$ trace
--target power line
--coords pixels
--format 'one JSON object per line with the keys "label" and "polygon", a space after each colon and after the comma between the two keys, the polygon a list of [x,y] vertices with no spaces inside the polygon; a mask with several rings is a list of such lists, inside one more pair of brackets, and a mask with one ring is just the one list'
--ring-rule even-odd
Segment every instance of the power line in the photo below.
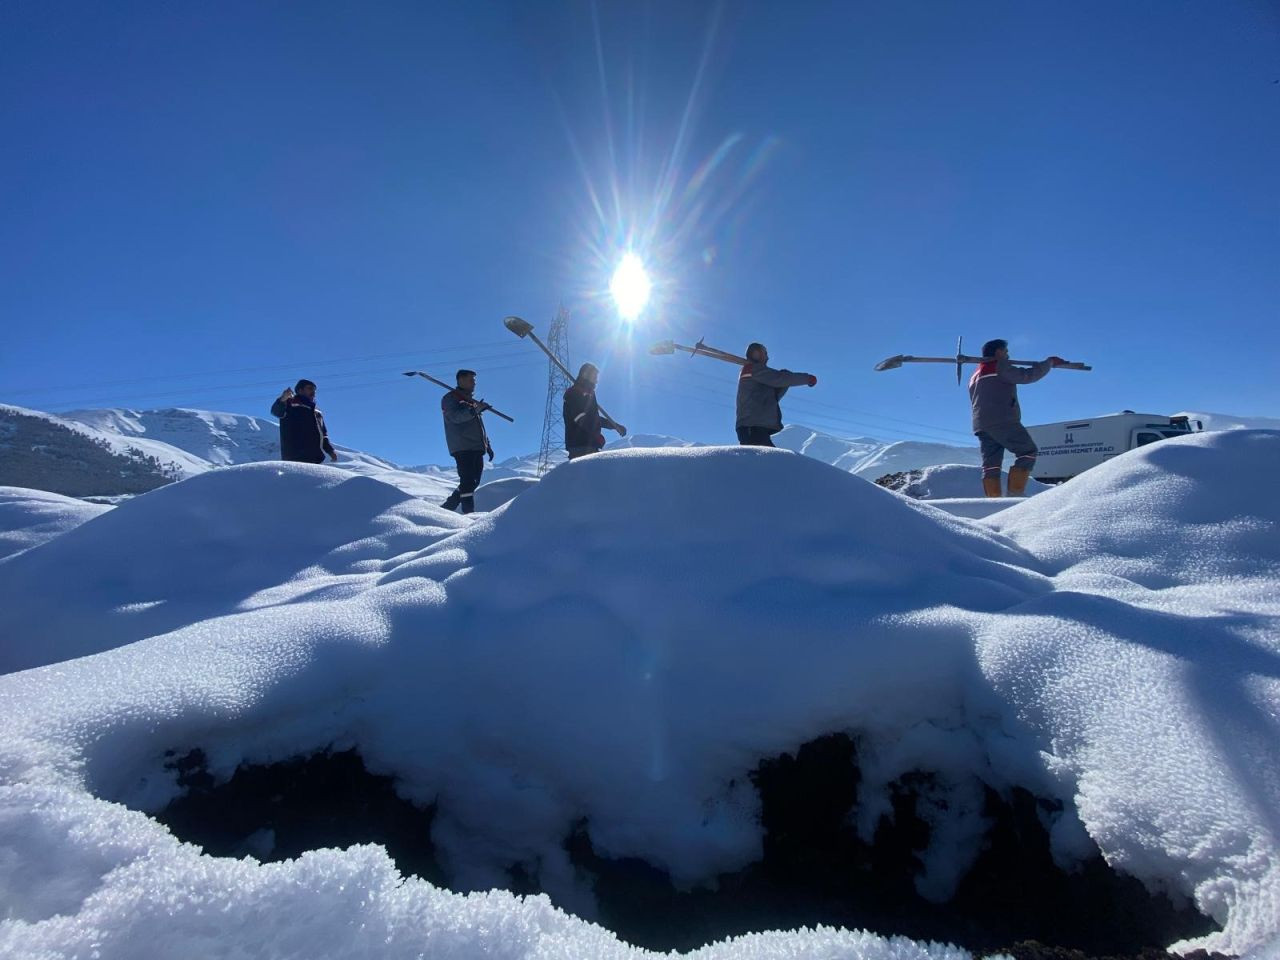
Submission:
{"label": "power line", "polygon": [[[223,391],[254,387],[266,387],[277,386],[281,383],[278,377],[273,379],[243,382],[204,387],[166,387],[140,393],[108,395],[104,397],[67,399],[51,402],[51,406],[64,408],[79,407],[112,406],[132,400],[155,400],[172,397],[186,397],[215,394]],[[389,367],[332,373],[328,374],[329,381],[353,377],[403,372],[404,363],[393,367]],[[504,350],[499,353],[478,357],[468,355],[467,362],[477,364],[492,360],[506,360],[520,351],[514,350]],[[336,388],[326,385],[326,392]],[[505,346],[509,341],[498,341]]]}
{"label": "power line", "polygon": [[[358,383],[348,383],[340,384],[325,391],[326,395],[378,388],[387,388],[406,381],[388,376],[383,376],[374,380]],[[540,358],[533,357],[515,363],[486,368],[484,372],[492,372],[520,368],[531,368],[541,366],[545,361]],[[232,397],[220,397],[217,402],[227,404],[243,402],[262,401],[264,396],[258,392]]]}
{"label": "power line", "polygon": [[58,386],[9,389],[0,390],[5,396],[18,396],[81,389],[91,390],[101,387],[128,385],[143,383],[204,378],[281,369],[292,369],[342,363],[353,363],[407,356],[431,356],[440,354],[465,352],[509,345],[510,340],[500,339],[472,344],[431,350],[412,349],[373,355],[293,362],[216,371],[192,371],[186,373],[84,383],[74,387],[64,384]]}

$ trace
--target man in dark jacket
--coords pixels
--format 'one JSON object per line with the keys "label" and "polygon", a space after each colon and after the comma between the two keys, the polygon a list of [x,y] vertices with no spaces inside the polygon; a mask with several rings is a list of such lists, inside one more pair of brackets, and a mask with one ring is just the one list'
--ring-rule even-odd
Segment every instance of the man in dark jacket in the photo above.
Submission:
{"label": "man in dark jacket", "polygon": [[492,461],[494,455],[481,416],[491,405],[474,399],[476,372],[460,368],[456,373],[456,388],[442,397],[441,405],[446,439],[449,451],[456,461],[459,480],[458,486],[442,505],[447,510],[461,509],[463,515],[474,511],[474,493],[480,482],[483,472],[485,454]]}
{"label": "man in dark jacket", "polygon": [[622,436],[626,436],[626,428],[601,413],[595,394],[598,381],[598,370],[592,363],[582,364],[577,379],[564,393],[563,415],[565,430],[565,444],[570,460],[597,452],[605,445],[602,429],[612,429]]}
{"label": "man in dark jacket", "polygon": [[1053,367],[1065,362],[1055,355],[1029,367],[1017,367],[1010,361],[1007,340],[995,339],[984,344],[982,354],[983,360],[969,381],[973,431],[980,441],[983,471],[982,478],[984,494],[988,497],[1000,497],[1002,465],[1005,449],[1017,457],[1008,474],[1008,495],[1023,496],[1039,450],[1021,421],[1021,414],[1016,385],[1033,383],[1044,377]]}
{"label": "man in dark jacket", "polygon": [[316,464],[323,463],[326,454],[335,462],[338,458],[336,452],[329,439],[323,415],[316,405],[316,385],[310,380],[300,379],[293,389],[286,388],[271,407],[271,414],[280,419],[281,458],[286,461],[303,462]]}
{"label": "man in dark jacket", "polygon": [[771,437],[782,429],[782,417],[779,402],[789,387],[805,385],[814,387],[818,379],[811,374],[777,370],[768,366],[769,355],[766,348],[761,343],[751,343],[746,354],[749,363],[743,366],[739,378],[736,402],[736,432],[740,444],[774,447]]}

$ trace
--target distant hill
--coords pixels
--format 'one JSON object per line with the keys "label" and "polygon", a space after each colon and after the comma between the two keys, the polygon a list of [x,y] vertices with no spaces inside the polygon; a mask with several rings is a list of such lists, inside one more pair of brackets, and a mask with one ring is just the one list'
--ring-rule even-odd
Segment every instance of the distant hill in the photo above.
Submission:
{"label": "distant hill", "polygon": [[78,422],[24,408],[0,405],[0,485],[41,490],[77,497],[142,493],[184,477],[199,462],[179,449],[166,444],[126,442]]}
{"label": "distant hill", "polygon": [[269,460],[279,456],[279,435],[276,421],[252,416],[191,409],[171,408],[156,410],[102,409],[73,411],[59,415],[64,419],[78,421],[98,431],[128,439],[158,441],[180,449],[211,465],[221,466]]}
{"label": "distant hill", "polygon": [[[138,410],[120,409],[86,410],[60,415],[0,404],[0,485],[48,491],[74,497],[109,497],[137,494],[223,466],[279,459],[278,425],[275,421],[251,416],[189,409]],[[352,472],[381,477],[417,496],[444,498],[457,479],[442,467],[409,473],[387,460],[339,445],[340,467]]]}

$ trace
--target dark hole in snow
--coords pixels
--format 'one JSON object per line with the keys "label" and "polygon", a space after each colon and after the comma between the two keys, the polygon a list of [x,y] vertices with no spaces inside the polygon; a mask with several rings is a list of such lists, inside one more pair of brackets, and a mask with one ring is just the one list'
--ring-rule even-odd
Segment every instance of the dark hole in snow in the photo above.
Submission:
{"label": "dark hole in snow", "polygon": [[430,832],[435,809],[418,807],[395,794],[394,778],[370,773],[356,751],[327,752],[266,765],[241,766],[229,780],[218,785],[205,769],[205,756],[198,749],[172,762],[186,791],[155,816],[180,839],[200,845],[209,854],[221,856],[253,856],[262,861],[287,860],[313,849],[373,843],[385,845],[402,873],[416,875],[443,887],[446,879],[436,860]]}
{"label": "dark hole in snow", "polygon": [[[931,828],[915,811],[928,774],[913,774],[894,785],[892,821],[882,820],[871,843],[859,839],[851,819],[859,782],[855,740],[841,733],[810,741],[794,753],[762,761],[751,777],[762,799],[763,859],[737,872],[719,876],[714,889],[676,890],[665,873],[638,859],[607,859],[593,851],[587,821],[569,826],[565,846],[575,867],[591,879],[598,901],[598,921],[627,941],[656,950],[689,950],[736,934],[822,924],[959,944],[980,955],[1006,951],[1019,960],[1084,960],[1091,957],[1164,958],[1167,943],[1213,931],[1213,921],[1109,868],[1098,855],[1072,873],[1054,865],[1041,815],[1051,804],[1017,788],[1005,797],[987,790],[985,814],[992,824],[980,855],[947,903],[930,903],[913,886]],[[401,871],[449,886],[429,837],[435,808],[419,808],[396,795],[393,777],[370,774],[355,751],[329,752],[262,766],[244,766],[222,784],[204,771],[204,755],[197,750],[173,762],[186,793],[156,815],[181,839],[199,844],[211,855],[290,859],[309,849],[383,843]],[[508,889],[520,894],[538,892],[538,877],[526,866],[512,865]]]}

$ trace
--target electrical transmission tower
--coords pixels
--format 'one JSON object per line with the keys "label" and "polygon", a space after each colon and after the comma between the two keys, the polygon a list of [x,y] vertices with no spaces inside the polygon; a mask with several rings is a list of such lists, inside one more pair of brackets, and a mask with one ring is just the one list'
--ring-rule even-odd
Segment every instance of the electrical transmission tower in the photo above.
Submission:
{"label": "electrical transmission tower", "polygon": [[[556,364],[549,360],[547,397],[537,474],[540,478],[550,469],[552,454],[561,448],[563,441],[563,395],[570,385],[570,380]],[[564,366],[568,368],[568,312],[562,304],[550,327],[546,340],[547,348]]]}

